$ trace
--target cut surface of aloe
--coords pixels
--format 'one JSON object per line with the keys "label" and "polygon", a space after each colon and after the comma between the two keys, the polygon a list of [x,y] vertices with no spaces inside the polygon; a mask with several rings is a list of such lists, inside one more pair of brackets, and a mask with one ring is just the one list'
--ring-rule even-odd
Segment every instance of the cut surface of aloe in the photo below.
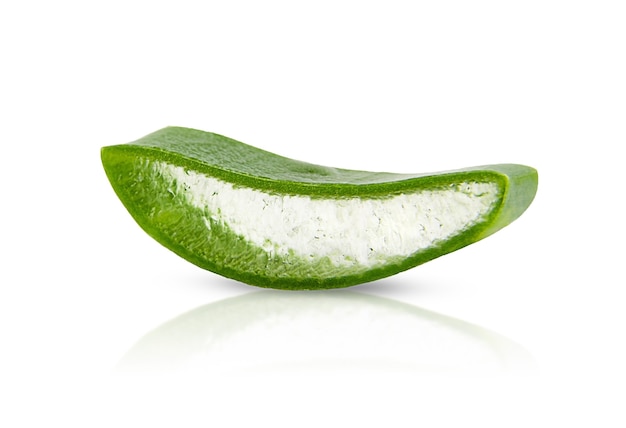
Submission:
{"label": "cut surface of aloe", "polygon": [[256,286],[289,289],[309,289],[346,287],[392,275],[473,243],[506,226],[522,214],[533,200],[537,187],[537,171],[530,167],[513,164],[491,165],[437,173],[405,174],[358,171],[319,166],[286,158],[216,134],[181,127],[168,127],[128,144],[103,147],[101,153],[104,169],[117,195],[138,224],[153,238],[183,258],[207,270]]}

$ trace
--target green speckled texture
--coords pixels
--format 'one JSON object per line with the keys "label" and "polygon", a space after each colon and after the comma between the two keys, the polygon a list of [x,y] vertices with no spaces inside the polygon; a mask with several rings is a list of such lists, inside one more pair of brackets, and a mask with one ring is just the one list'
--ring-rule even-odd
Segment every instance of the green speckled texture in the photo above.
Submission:
{"label": "green speckled texture", "polygon": [[[522,214],[533,200],[537,187],[537,172],[528,166],[509,164],[484,166],[433,174],[402,174],[356,171],[314,165],[282,157],[216,134],[186,128],[168,127],[128,144],[105,147],[101,151],[103,166],[115,192],[139,225],[153,238],[183,258],[207,270],[256,286],[286,289],[312,289],[346,287],[392,275],[468,245],[493,233],[510,223]],[[441,189],[466,181],[491,182],[498,184],[500,200],[484,220],[445,241],[406,257],[390,260],[387,264],[369,269],[337,267],[324,260],[312,262],[290,255],[269,257],[265,252],[234,233],[224,224],[214,223],[207,227],[207,213],[186,203],[171,190],[171,185],[150,166],[155,162],[165,162],[232,183],[276,194],[305,195],[315,198],[339,199],[348,197],[373,198],[428,189]]]}

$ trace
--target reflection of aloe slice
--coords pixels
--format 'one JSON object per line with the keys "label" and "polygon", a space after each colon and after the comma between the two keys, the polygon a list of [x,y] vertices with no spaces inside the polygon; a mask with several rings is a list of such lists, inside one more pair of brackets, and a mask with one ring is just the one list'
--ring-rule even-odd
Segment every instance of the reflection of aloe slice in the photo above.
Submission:
{"label": "reflection of aloe slice", "polygon": [[118,366],[120,372],[162,371],[167,372],[188,371],[193,374],[207,374],[246,370],[261,372],[296,369],[319,370],[347,369],[423,371],[473,373],[500,373],[532,369],[534,364],[527,352],[518,345],[499,335],[468,323],[385,298],[345,291],[340,292],[290,293],[278,291],[252,293],[206,305],[182,315],[146,335],[127,353]]}
{"label": "reflection of aloe slice", "polygon": [[255,285],[278,288],[326,288],[348,286],[392,275],[468,245],[493,233],[516,219],[530,204],[536,192],[537,176],[535,169],[519,165],[495,165],[435,174],[399,174],[366,172],[323,167],[281,157],[218,135],[184,128],[166,128],[129,144],[102,148],[102,161],[110,182],[121,200],[141,227],[158,241],[179,255],[203,268]]}

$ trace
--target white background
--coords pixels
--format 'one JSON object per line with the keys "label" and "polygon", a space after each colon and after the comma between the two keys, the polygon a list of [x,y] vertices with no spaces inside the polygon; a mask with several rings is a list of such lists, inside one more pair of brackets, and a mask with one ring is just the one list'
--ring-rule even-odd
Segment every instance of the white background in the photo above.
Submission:
{"label": "white background", "polygon": [[[1,426],[370,426],[586,426],[623,427],[626,423],[624,232],[623,144],[626,136],[626,13],[620,1],[370,1],[44,2],[0,2],[0,119],[3,253],[0,276]],[[168,125],[186,126],[219,133],[289,157],[329,166],[401,172],[435,171],[492,163],[522,163],[538,168],[541,183],[534,203],[519,220],[490,238],[392,278],[334,293],[274,294],[225,279],[187,263],[152,240],[132,220],[108,185],[98,154],[101,146],[128,142]],[[183,365],[140,363],[122,375],[119,364],[141,339],[171,319],[182,342],[160,343],[160,352],[172,352]],[[503,342],[519,344],[516,352],[500,353],[466,323],[499,333]],[[526,354],[523,365],[510,367],[503,363]],[[201,315],[182,315],[198,307]]]}

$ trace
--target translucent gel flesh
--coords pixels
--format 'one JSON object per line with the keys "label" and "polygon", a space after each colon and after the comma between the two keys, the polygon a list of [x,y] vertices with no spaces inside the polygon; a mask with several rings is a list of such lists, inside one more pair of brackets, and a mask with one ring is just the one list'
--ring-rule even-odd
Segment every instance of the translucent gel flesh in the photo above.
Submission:
{"label": "translucent gel flesh", "polygon": [[308,196],[273,194],[245,187],[239,187],[228,182],[164,162],[155,162],[150,165],[153,173],[166,183],[170,192],[183,198],[184,202],[203,212],[207,229],[217,224],[222,225],[251,244],[265,252],[270,260],[274,257],[295,257],[312,262],[326,260],[336,267],[368,268],[383,265],[387,262],[416,253],[451,237],[482,221],[499,199],[499,190],[496,183],[469,181],[434,190],[423,190],[412,193],[402,193],[375,199],[351,197],[331,199],[313,198]]}

